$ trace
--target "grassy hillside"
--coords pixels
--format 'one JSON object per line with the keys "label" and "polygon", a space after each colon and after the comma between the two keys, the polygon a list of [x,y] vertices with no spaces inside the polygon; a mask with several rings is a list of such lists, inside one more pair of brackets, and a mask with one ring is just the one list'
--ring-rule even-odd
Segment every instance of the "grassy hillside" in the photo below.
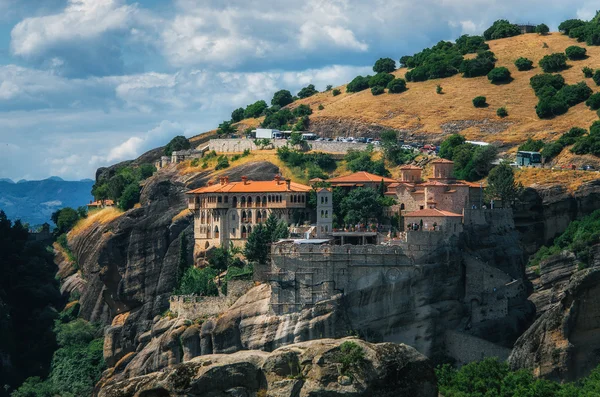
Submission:
{"label": "grassy hillside", "polygon": [[[560,72],[568,85],[584,80],[595,92],[600,91],[592,79],[585,79],[581,70],[583,66],[597,67],[600,63],[600,47],[586,45],[559,33],[552,33],[545,36],[529,34],[487,42],[498,59],[496,66],[506,66],[514,79],[511,83],[503,85],[492,85],[486,77],[464,78],[460,75],[447,78],[407,84],[408,90],[401,94],[373,96],[369,90],[356,93],[346,93],[345,86],[339,87],[343,93],[335,97],[329,91],[295,102],[294,106],[301,103],[310,105],[314,111],[310,121],[345,118],[367,124],[373,123],[391,128],[411,131],[431,136],[434,140],[449,129],[443,125],[459,120],[490,121],[486,124],[463,129],[462,133],[469,139],[516,145],[531,137],[538,139],[553,139],[557,132],[563,132],[574,126],[588,128],[592,122],[598,119],[597,115],[583,104],[571,108],[566,114],[550,120],[540,120],[534,111],[538,100],[529,84],[530,77],[543,72],[537,64],[543,56],[562,51],[573,44],[587,48],[588,59],[568,62],[570,69]],[[531,58],[535,66],[532,70],[519,72],[513,62],[520,57]],[[471,100],[478,95],[487,96],[488,108],[474,108]],[[505,106],[510,115],[502,120],[496,115],[496,109]],[[398,77],[404,77],[407,69],[402,68],[393,73]],[[444,94],[436,94],[437,84],[442,85]],[[324,110],[318,110],[319,103],[324,106]]]}

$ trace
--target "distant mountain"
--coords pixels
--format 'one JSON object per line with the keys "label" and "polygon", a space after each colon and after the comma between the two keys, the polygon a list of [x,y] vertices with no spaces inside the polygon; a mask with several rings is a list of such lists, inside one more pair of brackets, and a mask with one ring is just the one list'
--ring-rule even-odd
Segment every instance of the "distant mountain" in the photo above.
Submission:
{"label": "distant mountain", "polygon": [[8,178],[0,178],[0,182],[4,182],[13,184],[15,183],[12,179]]}
{"label": "distant mountain", "polygon": [[11,220],[19,219],[32,225],[38,225],[46,222],[51,223],[51,214],[58,209],[65,207],[71,207],[76,208],[87,204],[92,200],[91,189],[94,181],[90,180],[78,181],[65,181],[58,177],[52,177],[45,180],[37,181],[30,181],[22,180],[15,184],[12,180],[0,180],[0,210],[4,211]]}

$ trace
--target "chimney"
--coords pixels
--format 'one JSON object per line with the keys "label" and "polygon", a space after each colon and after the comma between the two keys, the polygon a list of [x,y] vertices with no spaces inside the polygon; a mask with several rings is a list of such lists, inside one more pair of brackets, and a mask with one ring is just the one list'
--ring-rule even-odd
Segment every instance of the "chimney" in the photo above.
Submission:
{"label": "chimney", "polygon": [[291,183],[291,179],[286,179],[287,189],[290,190]]}
{"label": "chimney", "polygon": [[213,185],[213,181],[208,181],[207,184],[207,186],[212,186]]}
{"label": "chimney", "polygon": [[225,179],[224,177],[220,177],[220,183],[221,185],[225,185],[226,181],[225,183]]}
{"label": "chimney", "polygon": [[248,184],[247,183],[247,179],[248,180],[247,176],[242,176],[242,178],[241,178],[244,185]]}
{"label": "chimney", "polygon": [[229,184],[229,176],[225,176],[224,178],[225,182],[225,184]]}
{"label": "chimney", "polygon": [[280,184],[281,176],[278,174],[276,174],[274,178],[275,182],[276,180],[276,185],[279,185]]}

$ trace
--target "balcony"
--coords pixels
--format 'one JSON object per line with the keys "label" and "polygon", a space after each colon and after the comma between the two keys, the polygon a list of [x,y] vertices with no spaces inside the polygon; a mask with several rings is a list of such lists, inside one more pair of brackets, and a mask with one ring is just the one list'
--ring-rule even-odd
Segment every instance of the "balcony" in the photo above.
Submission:
{"label": "balcony", "polygon": [[201,209],[201,203],[199,202],[188,202],[188,209],[194,211],[192,210],[197,210]]}

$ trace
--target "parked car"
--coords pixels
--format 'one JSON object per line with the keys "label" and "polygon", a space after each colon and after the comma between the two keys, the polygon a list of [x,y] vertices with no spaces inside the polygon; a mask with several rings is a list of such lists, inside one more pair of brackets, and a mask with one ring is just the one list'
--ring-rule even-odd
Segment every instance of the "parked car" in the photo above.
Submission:
{"label": "parked car", "polygon": [[583,167],[582,165],[582,170],[589,171],[595,170],[595,168],[591,165],[584,165]]}
{"label": "parked car", "polygon": [[373,138],[367,138],[366,141],[367,144],[372,143],[374,142]]}

